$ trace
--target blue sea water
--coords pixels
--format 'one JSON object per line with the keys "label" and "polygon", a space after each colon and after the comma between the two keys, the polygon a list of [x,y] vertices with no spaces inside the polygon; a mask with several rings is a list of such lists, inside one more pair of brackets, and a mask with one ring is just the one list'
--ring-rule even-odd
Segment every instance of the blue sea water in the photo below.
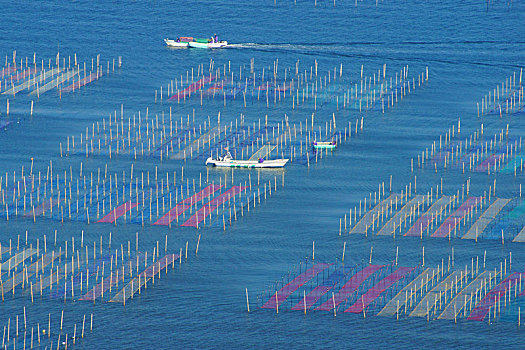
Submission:
{"label": "blue sea water", "polygon": [[[47,323],[48,312],[58,316],[64,309],[66,326],[81,322],[83,314],[94,314],[94,329],[75,347],[91,349],[128,348],[394,348],[521,348],[523,338],[514,313],[495,324],[404,318],[397,321],[393,318],[314,312],[306,314],[284,310],[278,313],[257,308],[256,298],[306,257],[311,257],[314,240],[316,261],[334,262],[339,259],[346,241],[346,261],[353,263],[367,262],[373,246],[373,263],[390,263],[399,247],[399,264],[412,267],[420,263],[424,245],[426,265],[437,265],[454,251],[456,265],[461,267],[487,252],[487,267],[496,267],[512,252],[513,269],[524,272],[525,258],[521,244],[491,240],[472,241],[339,235],[339,219],[393,175],[393,189],[399,191],[417,175],[418,187],[425,192],[443,178],[444,192],[454,193],[470,178],[471,193],[482,195],[497,177],[499,197],[518,197],[523,175],[462,174],[456,170],[411,172],[409,162],[461,120],[462,135],[469,135],[483,125],[488,136],[509,125],[514,138],[525,136],[522,115],[477,117],[476,106],[488,92],[525,65],[525,3],[521,1],[390,1],[357,0],[316,1],[306,0],[256,1],[105,2],[101,1],[43,2],[1,1],[0,64],[16,50],[17,58],[53,60],[58,52],[89,63],[99,53],[103,62],[122,56],[123,66],[72,94],[46,93],[35,102],[34,116],[29,115],[30,98],[24,93],[10,98],[11,114],[6,116],[7,96],[0,95],[0,119],[13,122],[0,132],[0,174],[29,168],[34,157],[34,169],[44,172],[51,161],[58,172],[83,166],[88,172],[107,165],[115,172],[129,171],[132,162],[136,171],[180,172],[183,167],[190,179],[204,170],[200,161],[185,164],[152,158],[141,159],[73,156],[61,159],[59,146],[69,135],[78,135],[93,124],[123,108],[127,117],[149,108],[151,115],[172,108],[176,117],[194,113],[199,124],[221,112],[223,120],[232,121],[242,113],[250,124],[267,115],[275,124],[287,115],[291,122],[305,121],[314,111],[311,103],[292,110],[289,104],[269,105],[252,100],[245,109],[241,100],[199,103],[195,99],[184,105],[155,101],[155,90],[202,64],[207,69],[211,58],[217,68],[230,63],[234,73],[254,59],[256,71],[269,70],[278,58],[280,70],[298,64],[306,70],[316,62],[323,74],[343,64],[344,83],[359,82],[361,66],[367,76],[387,66],[387,77],[409,66],[409,77],[429,69],[429,80],[383,114],[378,110],[360,113],[356,110],[337,111],[333,102],[319,107],[315,117],[324,124],[336,113],[338,125],[364,117],[364,132],[339,146],[336,151],[315,164],[286,166],[284,188],[281,184],[282,171],[261,174],[265,182],[277,176],[279,188],[271,198],[225,230],[215,227],[198,230],[125,224],[117,226],[39,219],[35,222],[22,218],[0,219],[0,240],[3,245],[28,231],[29,241],[52,237],[57,230],[59,243],[74,238],[78,243],[83,229],[85,242],[97,242],[102,235],[106,243],[111,230],[114,247],[134,241],[138,231],[141,246],[149,249],[168,235],[169,247],[176,253],[189,242],[189,258],[127,304],[73,302],[42,298],[32,304],[28,295],[9,296],[0,306],[0,329],[26,308],[30,325]],[[215,33],[232,44],[231,48],[209,51],[168,49],[161,39],[186,36],[205,37]],[[211,177],[231,176],[231,171],[209,169]],[[252,312],[246,313],[245,287],[249,292]],[[234,170],[234,176],[245,181],[247,171]],[[200,234],[199,251],[194,254]]]}

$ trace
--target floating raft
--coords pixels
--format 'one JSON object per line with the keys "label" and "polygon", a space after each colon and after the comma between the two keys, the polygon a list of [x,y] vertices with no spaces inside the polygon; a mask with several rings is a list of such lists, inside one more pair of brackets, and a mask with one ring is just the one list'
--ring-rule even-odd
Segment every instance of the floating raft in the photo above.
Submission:
{"label": "floating raft", "polygon": [[422,195],[416,195],[397,212],[380,230],[377,234],[380,235],[393,235],[397,229],[401,232],[402,226],[405,221],[409,218],[411,214],[417,210],[417,208],[424,205],[424,200],[426,196]]}
{"label": "floating raft", "polygon": [[37,250],[32,248],[28,248],[14,255],[6,261],[2,263],[1,262],[1,267],[2,275],[7,272],[9,273],[11,270],[27,260],[27,259],[32,257],[33,255],[38,254]]}
{"label": "floating raft", "polygon": [[11,80],[13,81],[18,81],[23,80],[27,77],[34,74],[39,71],[39,69],[34,67],[31,67],[26,69],[21,72],[16,74],[17,75],[13,77],[16,78]]}
{"label": "floating raft", "polygon": [[490,223],[494,220],[497,215],[511,200],[499,198],[495,200],[475,222],[470,228],[466,234],[461,238],[465,239],[476,239],[480,236]]}
{"label": "floating raft", "polygon": [[171,101],[176,100],[185,99],[186,96],[191,96],[191,94],[201,89],[207,84],[215,80],[215,75],[210,75],[205,77],[204,77],[188,86],[186,89],[180,91],[173,95],[168,99]]}
{"label": "floating raft", "polygon": [[[525,199],[516,205],[513,209],[502,218],[494,225],[492,225],[490,230],[486,234],[492,238],[497,238],[501,237],[501,233],[511,231],[509,228],[512,228],[513,226],[517,226],[521,223],[517,220],[525,215]],[[518,238],[519,234],[514,238],[519,240],[522,238]]]}
{"label": "floating raft", "polygon": [[470,197],[465,200],[460,207],[456,209],[456,211],[445,220],[442,224],[432,235],[432,237],[439,237],[443,238],[449,236],[454,228],[458,225],[464,217],[480,203],[483,198],[481,197]]}
{"label": "floating raft", "polygon": [[300,310],[309,309],[324,295],[332,289],[350,273],[356,267],[348,266],[342,266],[335,271],[329,275],[328,279],[308,293],[308,294],[293,307],[292,306],[292,310]]}
{"label": "floating raft", "polygon": [[42,94],[56,87],[82,71],[82,70],[73,69],[69,71],[60,75],[55,78],[54,78],[49,82],[42,86],[38,88],[33,90],[29,95],[31,96],[37,94]]}
{"label": "floating raft", "polygon": [[[89,277],[96,276],[98,268],[104,267],[104,263],[110,263],[113,258],[113,255],[108,255],[100,259],[97,259],[88,266],[81,268],[77,264],[77,274],[73,277],[68,282],[63,285],[58,286],[54,293],[50,293],[52,297],[57,298],[64,296],[68,292],[68,288],[72,289],[76,287],[80,284],[83,284]],[[82,261],[83,264],[86,261]],[[80,287],[82,290],[82,285]]]}
{"label": "floating raft", "polygon": [[525,225],[520,231],[517,236],[513,239],[513,242],[525,242]]}
{"label": "floating raft", "polygon": [[330,266],[331,264],[321,263],[313,266],[295,278],[270,297],[269,300],[260,308],[271,309],[277,309],[278,305],[280,305],[293,293],[299,288],[309,281],[321,272]]}
{"label": "floating raft", "polygon": [[489,312],[491,308],[496,307],[497,303],[501,297],[505,295],[508,289],[508,288],[512,288],[519,283],[519,280],[525,277],[525,274],[515,272],[513,273],[502,281],[494,288],[485,295],[485,296],[476,306],[471,312],[467,319],[468,320],[483,321],[486,316]]}
{"label": "floating raft", "polygon": [[496,169],[497,163],[499,160],[503,158],[505,154],[505,150],[500,150],[499,152],[492,154],[478,165],[475,169],[476,172],[484,172],[488,170],[493,164],[493,168]]}
{"label": "floating raft", "polygon": [[460,313],[463,309],[465,313],[466,311],[465,306],[470,302],[473,296],[483,287],[490,275],[490,271],[485,271],[480,274],[470,283],[454,297],[454,299],[449,302],[443,311],[439,316],[438,319],[447,319],[451,320],[456,318]]}
{"label": "floating raft", "polygon": [[515,172],[515,171],[523,166],[523,162],[525,159],[525,155],[521,154],[520,154],[518,155],[517,155],[512,159],[503,167],[499,170],[500,173],[507,174],[511,174]]}
{"label": "floating raft", "polygon": [[525,200],[524,200],[516,206],[506,217],[508,219],[514,220],[519,218],[525,215]]}
{"label": "floating raft", "polygon": [[[0,263],[2,273],[0,277],[6,275],[7,277],[14,276],[16,271],[13,271],[13,268],[16,268],[20,264],[25,265],[24,262],[35,254],[39,255],[36,251],[32,251],[32,248],[27,248],[11,257],[9,260],[3,263]],[[30,273],[32,268],[31,266],[27,267],[27,272]],[[12,270],[13,274],[10,274]],[[11,267],[11,269],[8,268]],[[26,271],[21,271],[24,272]]]}
{"label": "floating raft", "polygon": [[149,266],[144,271],[134,278],[121,290],[109,301],[112,302],[123,302],[128,299],[133,297],[134,294],[147,284],[147,282],[162,271],[168,267],[170,263],[174,265],[174,262],[180,258],[180,255],[174,254],[168,254],[158,260],[153,264]]}
{"label": "floating raft", "polygon": [[453,271],[452,273],[434,287],[431,291],[426,294],[416,306],[409,316],[412,317],[425,317],[433,310],[436,300],[444,293],[450,292],[453,287],[456,280],[464,277],[461,271]]}
{"label": "floating raft", "polygon": [[394,284],[402,279],[415,269],[415,267],[400,267],[381,280],[363,295],[352,305],[343,312],[360,313],[365,309],[383,293]]}
{"label": "floating raft", "polygon": [[14,95],[19,92],[25,89],[27,89],[34,85],[38,82],[43,81],[53,74],[53,71],[49,71],[41,73],[38,75],[31,77],[25,81],[17,85],[13,84],[11,88],[3,92],[2,94],[5,94]]}
{"label": "floating raft", "polygon": [[42,258],[36,261],[27,268],[26,270],[19,273],[9,280],[4,282],[4,293],[10,292],[16,287],[21,284],[22,284],[24,280],[32,277],[38,272],[37,269],[40,270],[44,269],[46,267],[60,256],[57,254],[47,254],[42,256]]}
{"label": "floating raft", "polygon": [[418,276],[408,284],[396,295],[392,298],[378,314],[378,316],[391,316],[396,315],[403,306],[405,307],[405,312],[406,314],[408,295],[421,293],[424,288],[430,283],[432,283],[434,278],[437,278],[437,269],[431,268],[427,268]]}
{"label": "floating raft", "polygon": [[90,74],[78,81],[62,89],[63,92],[70,92],[80,88],[96,80],[103,75],[101,71],[97,76],[97,72]]}
{"label": "floating raft", "polygon": [[[3,92],[2,94],[5,94],[14,95],[19,92],[30,87],[34,84],[36,79],[30,79],[17,85],[14,85],[9,89]],[[46,72],[46,74],[52,75],[51,74],[51,72]]]}
{"label": "floating raft", "polygon": [[316,308],[315,310],[329,311],[336,307],[346,300],[355,292],[356,292],[360,285],[376,272],[384,267],[386,265],[367,265],[363,270],[359,271],[349,279],[334,296]]}
{"label": "floating raft", "polygon": [[236,195],[242,192],[247,187],[241,186],[234,186],[227,191],[223,193],[209,202],[202,207],[184,223],[180,226],[191,227],[197,227],[200,222],[204,221],[206,217],[210,215],[212,211],[218,208],[222,204],[228,201]]}
{"label": "floating raft", "polygon": [[[482,139],[478,139],[472,146],[467,149],[463,155],[459,157],[458,162],[458,167],[461,168],[465,165],[471,166],[474,159],[481,158],[479,153],[480,149],[483,153],[483,144]],[[457,143],[460,143],[460,147],[461,149],[464,143],[456,141],[455,144],[457,151]],[[468,143],[467,138],[465,141],[465,148]],[[478,137],[477,136],[477,132],[474,133],[474,138]]]}
{"label": "floating raft", "polygon": [[[97,298],[102,297],[103,299],[104,292],[106,292],[119,282],[124,280],[125,276],[125,268],[123,265],[119,275],[119,269],[115,269],[116,273],[110,273],[110,276],[103,279],[100,283],[93,287],[93,289],[89,291],[80,298],[78,299],[84,301],[89,300],[93,301]],[[128,273],[130,272],[128,267]]]}
{"label": "floating raft", "polygon": [[72,271],[74,266],[77,266],[76,262],[69,262],[58,268],[58,273],[52,273],[48,276],[41,279],[39,283],[35,283],[34,286],[39,289],[35,290],[39,293],[42,293],[46,288],[50,287],[52,289],[53,284],[59,285],[58,284],[61,279],[65,277],[65,274]]}
{"label": "floating raft", "polygon": [[101,223],[115,223],[117,219],[124,215],[131,210],[139,205],[139,203],[129,201],[112,210],[112,211],[101,219],[96,222]]}
{"label": "floating raft", "polygon": [[44,200],[41,204],[36,207],[34,207],[32,211],[24,215],[27,217],[34,216],[32,215],[38,216],[45,215],[45,212],[50,210],[60,202],[61,200],[57,198],[54,198],[50,197],[49,200]]}
{"label": "floating raft", "polygon": [[247,160],[251,161],[255,161],[261,158],[266,159],[271,152],[277,147],[277,145],[271,144],[265,144],[267,145],[263,145],[260,149],[253,153],[251,157]]}
{"label": "floating raft", "polygon": [[383,211],[387,211],[391,204],[393,202],[401,198],[401,194],[394,193],[382,201],[373,208],[364,214],[360,220],[353,228],[350,232],[350,234],[355,233],[364,234],[368,231],[368,227],[371,226],[376,217]]}
{"label": "floating raft", "polygon": [[421,216],[407,232],[404,236],[422,236],[423,232],[429,228],[433,220],[435,220],[452,201],[454,197],[450,196],[442,196]]}
{"label": "floating raft", "polygon": [[178,204],[173,208],[169,210],[166,214],[156,221],[153,225],[160,225],[167,226],[185,211],[191,207],[196,203],[204,199],[209,197],[218,190],[223,187],[218,185],[210,184],[199,192],[190,197],[185,199]]}
{"label": "floating raft", "polygon": [[[197,139],[174,155],[170,156],[170,159],[179,160],[184,159],[191,156],[193,152],[193,150],[201,147],[205,147],[206,141],[207,139],[209,144],[211,140],[220,135],[222,131],[219,127],[214,127],[216,128],[211,129],[205,134],[202,135]],[[230,126],[225,126],[224,133]]]}

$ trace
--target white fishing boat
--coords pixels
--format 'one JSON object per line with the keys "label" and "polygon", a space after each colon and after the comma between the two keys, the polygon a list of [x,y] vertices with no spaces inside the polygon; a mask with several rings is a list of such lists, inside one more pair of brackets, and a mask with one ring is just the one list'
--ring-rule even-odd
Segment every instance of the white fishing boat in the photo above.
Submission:
{"label": "white fishing boat", "polygon": [[289,159],[283,159],[267,160],[261,159],[253,161],[245,160],[234,160],[228,155],[216,158],[210,157],[206,160],[206,165],[213,165],[219,167],[228,167],[251,168],[280,168],[285,166]]}
{"label": "white fishing boat", "polygon": [[166,38],[164,40],[167,46],[175,48],[187,48],[190,41],[194,40],[193,39],[192,37],[180,37],[175,40]]}

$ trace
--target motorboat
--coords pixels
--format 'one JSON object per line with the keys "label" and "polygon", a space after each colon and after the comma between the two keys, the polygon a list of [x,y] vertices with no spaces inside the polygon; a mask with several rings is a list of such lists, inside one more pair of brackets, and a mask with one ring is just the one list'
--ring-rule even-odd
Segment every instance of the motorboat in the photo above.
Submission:
{"label": "motorboat", "polygon": [[229,167],[252,168],[281,168],[285,166],[289,159],[282,159],[266,160],[261,158],[257,160],[249,161],[251,160],[234,160],[230,155],[226,155],[226,156],[214,158],[210,156],[206,161],[206,165],[213,165],[219,167]]}
{"label": "motorboat", "polygon": [[210,39],[199,39],[195,38],[187,44],[191,48],[204,48],[202,49],[219,48],[225,47],[229,44],[228,43],[227,41],[213,41]]}
{"label": "motorboat", "polygon": [[314,149],[335,149],[336,147],[336,142],[334,141],[313,141],[313,145]]}
{"label": "motorboat", "polygon": [[193,41],[193,37],[179,37],[179,38],[175,40],[166,38],[164,40],[167,46],[177,48],[187,48],[189,43],[189,42]]}

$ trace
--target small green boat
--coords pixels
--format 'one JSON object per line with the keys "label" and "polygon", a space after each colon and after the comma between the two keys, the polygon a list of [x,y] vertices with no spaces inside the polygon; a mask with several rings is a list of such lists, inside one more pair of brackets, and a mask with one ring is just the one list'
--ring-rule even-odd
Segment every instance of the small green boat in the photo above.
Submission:
{"label": "small green boat", "polygon": [[188,46],[192,48],[202,48],[206,49],[213,48],[219,48],[226,47],[228,43],[226,42],[228,41],[222,41],[214,42],[210,39],[204,39],[194,38],[193,41],[188,42]]}
{"label": "small green boat", "polygon": [[325,141],[327,142],[319,141],[314,141],[313,144],[314,149],[335,149],[336,147],[336,142],[334,141]]}

